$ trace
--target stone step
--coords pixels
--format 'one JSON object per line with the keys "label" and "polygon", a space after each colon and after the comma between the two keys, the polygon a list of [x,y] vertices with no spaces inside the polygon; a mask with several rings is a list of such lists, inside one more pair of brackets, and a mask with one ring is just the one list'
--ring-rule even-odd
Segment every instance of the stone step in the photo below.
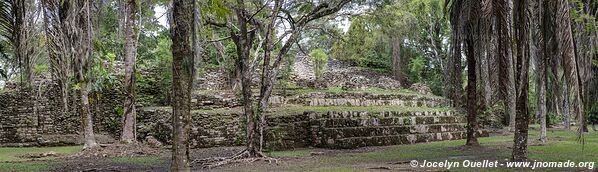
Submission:
{"label": "stone step", "polygon": [[466,137],[466,131],[460,131],[456,132],[436,133],[412,134],[406,134],[396,135],[382,136],[360,137],[345,138],[334,140],[325,140],[323,147],[338,149],[349,149],[361,147],[372,146],[384,146],[388,145],[409,144],[437,141],[448,140],[453,140],[462,139]]}
{"label": "stone step", "polygon": [[386,93],[356,92],[309,92],[301,94],[288,96],[281,96],[279,95],[271,97],[270,102],[272,105],[291,104],[295,104],[307,106],[394,106],[417,107],[448,107],[450,102],[444,98],[431,95],[425,95],[413,93],[392,92]]}
{"label": "stone step", "polygon": [[[345,92],[307,91],[309,92],[289,93],[285,94],[277,93],[272,95],[269,101],[272,106],[288,105],[291,104],[309,106],[384,106],[427,107],[447,107],[450,105],[449,101],[441,97],[408,92],[390,91],[386,93],[382,92],[373,93],[371,92]],[[242,106],[242,102],[241,97],[229,90],[222,90],[218,91],[197,91],[192,94],[192,105],[193,109],[197,109],[233,107]],[[260,94],[254,94],[255,97]]]}
{"label": "stone step", "polygon": [[[321,145],[318,147],[322,147],[338,149],[349,149],[368,146],[382,146],[404,144],[424,143],[429,142],[435,141],[454,140],[463,139],[467,137],[466,131],[457,131],[455,132],[429,133],[413,134],[388,135],[384,136],[353,137],[337,139],[321,140]],[[478,137],[488,137],[488,132],[484,130],[480,130],[478,133]]]}
{"label": "stone step", "polygon": [[398,126],[378,126],[356,127],[330,128],[323,129],[324,138],[329,139],[337,139],[344,138],[361,137],[384,136],[388,136],[406,134],[414,134],[437,133],[452,132],[465,131],[466,124],[462,123],[458,123],[454,124],[442,124],[420,125]]}
{"label": "stone step", "polygon": [[358,118],[377,118],[400,117],[409,117],[432,116],[458,116],[458,113],[452,110],[420,109],[422,110],[405,108],[406,109],[402,111],[400,107],[395,110],[385,110],[383,106],[379,108],[383,111],[372,111],[360,110],[359,108],[349,109],[345,111],[341,110],[332,110],[324,112],[315,112],[305,111],[315,118],[347,118],[351,119]]}
{"label": "stone step", "polygon": [[345,118],[335,118],[319,119],[317,120],[322,126],[330,128],[357,127],[368,126],[397,126],[420,125],[443,124],[448,124],[459,123],[465,121],[464,117],[456,116],[408,116],[404,117],[394,117],[372,118],[349,119]]}
{"label": "stone step", "polygon": [[424,99],[414,100],[392,99],[387,100],[365,99],[351,99],[339,98],[333,99],[323,98],[325,99],[317,98],[308,99],[297,101],[290,101],[287,103],[294,104],[299,104],[307,106],[394,106],[417,107],[447,107],[448,104],[439,100],[434,100]]}

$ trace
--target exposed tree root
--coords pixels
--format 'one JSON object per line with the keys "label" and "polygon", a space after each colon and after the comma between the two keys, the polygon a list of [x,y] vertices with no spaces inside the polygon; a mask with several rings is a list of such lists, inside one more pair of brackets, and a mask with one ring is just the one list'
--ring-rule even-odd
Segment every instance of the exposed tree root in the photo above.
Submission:
{"label": "exposed tree root", "polygon": [[250,152],[248,150],[244,150],[240,152],[239,152],[232,156],[228,157],[222,157],[208,158],[195,160],[194,159],[193,164],[198,163],[203,168],[213,168],[229,164],[236,163],[241,163],[243,162],[248,163],[252,163],[256,161],[266,161],[270,163],[275,162],[273,163],[278,163],[278,159],[272,158],[268,156],[261,152],[257,152],[255,156],[251,156]]}

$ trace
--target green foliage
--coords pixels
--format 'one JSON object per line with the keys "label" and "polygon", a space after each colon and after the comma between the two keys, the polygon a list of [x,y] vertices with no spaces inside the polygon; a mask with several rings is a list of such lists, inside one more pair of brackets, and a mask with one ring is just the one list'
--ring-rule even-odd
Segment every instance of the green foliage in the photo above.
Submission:
{"label": "green foliage", "polygon": [[588,122],[595,124],[598,124],[598,103],[594,103],[593,105],[592,103],[590,110],[588,112]]}
{"label": "green foliage", "polygon": [[409,64],[409,77],[411,81],[415,83],[420,82],[422,75],[426,66],[426,61],[422,56],[418,56],[416,57],[411,59],[410,63]]}
{"label": "green foliage", "polygon": [[152,54],[153,58],[143,59],[139,65],[139,70],[148,72],[142,75],[137,75],[136,87],[137,86],[136,92],[138,104],[143,105],[150,105],[154,104],[163,105],[167,105],[169,101],[171,92],[172,72],[172,53],[170,48],[171,42],[167,32],[161,32],[161,34],[156,38],[158,42],[155,47],[151,50],[149,54]]}
{"label": "green foliage", "polygon": [[[4,147],[0,148],[0,161],[3,162],[19,162],[26,161],[29,159],[23,158],[20,156],[26,154],[44,153],[52,151],[58,154],[64,155],[73,154],[78,152],[81,150],[81,146],[67,146],[63,147]],[[57,157],[46,157],[39,160],[45,160],[54,159]]]}
{"label": "green foliage", "polygon": [[351,24],[348,31],[342,36],[342,40],[335,43],[332,47],[331,53],[333,58],[340,60],[352,62],[358,64],[359,66],[367,68],[390,69],[390,48],[388,45],[388,41],[377,25],[378,24],[370,22],[366,16],[360,16],[358,17],[352,18]]}
{"label": "green foliage", "polygon": [[39,64],[35,65],[34,69],[34,73],[37,75],[44,74],[48,72],[49,70],[48,65],[46,64]]}
{"label": "green foliage", "polygon": [[200,5],[202,10],[202,14],[212,14],[219,18],[219,19],[223,19],[232,12],[230,11],[225,3],[226,0],[208,0],[204,2],[200,1]]}
{"label": "green foliage", "polygon": [[312,51],[309,55],[312,59],[314,63],[314,72],[317,80],[321,79],[323,73],[326,67],[328,61],[328,57],[326,53],[325,53],[323,49],[314,49],[316,50],[312,50]]}
{"label": "green foliage", "polygon": [[8,79],[6,78],[8,78],[7,73],[4,69],[0,68],[0,78]]}
{"label": "green foliage", "polygon": [[557,122],[557,115],[554,113],[549,113],[551,112],[547,113],[547,119],[546,117],[547,127],[548,127],[552,126],[556,124],[557,124],[558,120]]}
{"label": "green foliage", "polygon": [[288,88],[293,87],[293,82],[290,82],[293,71],[293,64],[295,63],[295,59],[294,56],[288,55],[287,54],[284,58],[286,65],[284,65],[280,73],[280,77],[278,78],[282,78],[279,81],[279,86],[282,88]]}

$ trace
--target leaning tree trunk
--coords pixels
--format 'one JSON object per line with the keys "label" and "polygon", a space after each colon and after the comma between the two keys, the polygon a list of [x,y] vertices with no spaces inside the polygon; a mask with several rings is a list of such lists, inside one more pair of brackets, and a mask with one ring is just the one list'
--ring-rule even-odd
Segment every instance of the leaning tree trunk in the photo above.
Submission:
{"label": "leaning tree trunk", "polygon": [[193,5],[196,0],[173,0],[173,22],[171,26],[171,32],[173,60],[173,101],[172,99],[173,112],[172,116],[173,130],[172,161],[170,168],[171,171],[190,171],[189,150],[189,135],[191,116],[191,92],[193,83],[194,63],[194,57],[190,38],[192,33],[193,11]]}
{"label": "leaning tree trunk", "polygon": [[137,10],[137,0],[128,0],[125,10],[126,10],[125,27],[125,81],[124,88],[125,86],[124,114],[124,120],[122,133],[121,137],[121,141],[125,143],[131,143],[136,141],[136,121],[135,98],[135,79],[137,47],[137,24],[136,20]]}
{"label": "leaning tree trunk", "polygon": [[528,0],[518,0],[515,5],[515,22],[517,25],[515,28],[515,32],[517,43],[516,75],[517,76],[516,89],[517,87],[516,117],[514,141],[512,156],[512,161],[526,161],[528,156],[527,148],[529,115],[528,114],[528,78],[529,56],[529,20],[530,16],[529,11],[529,4]]}
{"label": "leaning tree trunk", "polygon": [[571,110],[578,120],[578,125],[582,127],[580,127],[580,132],[584,127],[584,113],[582,93],[583,93],[582,86],[580,82],[579,72],[577,63],[578,61],[574,45],[572,28],[571,27],[571,18],[569,12],[569,0],[557,0],[557,38],[559,45],[559,49],[562,53],[562,57],[564,65],[565,77],[569,86],[569,95],[565,98],[570,101],[570,106]]}

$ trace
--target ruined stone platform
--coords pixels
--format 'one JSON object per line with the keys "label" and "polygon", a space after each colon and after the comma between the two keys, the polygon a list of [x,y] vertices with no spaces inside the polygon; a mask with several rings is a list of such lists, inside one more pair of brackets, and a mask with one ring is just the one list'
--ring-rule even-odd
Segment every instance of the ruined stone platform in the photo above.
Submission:
{"label": "ruined stone platform", "polygon": [[[402,90],[374,90],[358,91],[332,90],[276,90],[270,102],[271,106],[267,111],[266,148],[273,150],[281,150],[306,147],[313,147],[343,149],[370,146],[405,144],[460,139],[465,138],[465,116],[461,113],[449,107],[450,102],[441,97]],[[190,136],[191,147],[196,148],[243,145],[245,141],[245,119],[239,98],[229,91],[212,91],[208,92],[199,92],[193,96],[194,109],[192,113],[192,122]],[[48,145],[44,135],[72,135],[79,131],[78,116],[70,114],[50,113],[52,110],[37,108],[37,112],[19,110],[30,109],[32,103],[26,104],[9,103],[20,102],[17,98],[10,98],[0,111],[0,145],[13,145],[19,143],[31,142],[35,145]],[[171,107],[142,107],[138,109],[137,122],[138,140],[143,141],[150,136],[165,144],[171,144]],[[96,133],[118,137],[120,116],[114,109],[120,104],[118,96],[114,96],[98,111],[94,111],[94,120]],[[37,106],[52,107],[49,102],[34,102]],[[55,123],[66,123],[59,129]],[[480,136],[487,136],[486,132],[480,132]],[[57,143],[65,143],[58,140]]]}
{"label": "ruined stone platform", "polygon": [[[313,147],[343,149],[371,146],[406,144],[447,140],[463,139],[466,135],[466,120],[463,114],[449,107],[449,102],[443,98],[431,95],[424,95],[411,92],[339,92],[301,91],[297,93],[278,94],[269,102],[274,106],[267,111],[266,147],[273,150],[281,150],[305,147]],[[241,145],[245,142],[244,117],[240,106],[230,108],[200,109],[192,111],[193,120],[191,138],[192,147],[199,148],[219,146],[226,146]],[[140,113],[141,118],[149,118],[148,122],[169,118],[170,112],[168,107],[143,108]],[[169,132],[153,130],[155,128],[162,130],[170,127],[153,127],[149,126],[139,135],[155,135],[159,132],[169,135]],[[169,120],[162,120],[163,124],[154,124],[166,126]],[[486,132],[480,131],[479,136],[487,136]],[[158,136],[162,141],[170,138]]]}

